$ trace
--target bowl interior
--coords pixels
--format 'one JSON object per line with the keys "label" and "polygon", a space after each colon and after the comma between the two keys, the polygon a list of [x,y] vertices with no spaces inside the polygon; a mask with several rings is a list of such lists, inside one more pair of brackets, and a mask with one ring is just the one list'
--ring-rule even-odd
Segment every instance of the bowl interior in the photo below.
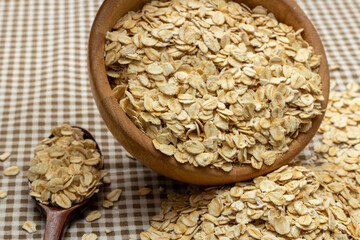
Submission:
{"label": "bowl interior", "polygon": [[[117,140],[135,157],[148,167],[165,176],[181,181],[194,184],[205,185],[213,185],[230,183],[238,181],[243,181],[269,172],[287,163],[296,157],[311,140],[317,131],[324,115],[320,115],[313,119],[313,124],[311,129],[305,134],[299,134],[297,138],[289,145],[289,151],[278,156],[274,164],[270,166],[264,166],[258,170],[246,165],[242,166],[236,166],[229,172],[207,167],[195,167],[189,164],[182,164],[178,162],[172,157],[167,156],[158,151],[154,148],[150,139],[133,124],[120,107],[112,93],[106,74],[104,59],[105,34],[109,31],[119,18],[129,11],[140,9],[144,4],[151,1],[141,0],[105,0],[98,12],[94,21],[90,34],[88,54],[88,61],[90,81],[93,94],[100,113],[107,126]],[[258,5],[262,5],[275,15],[278,20],[297,29],[304,28],[302,36],[314,49],[316,54],[321,56],[321,62],[319,73],[322,79],[322,87],[324,98],[321,108],[325,109],[328,101],[329,89],[329,74],[328,65],[324,49],[320,39],[314,27],[301,9],[294,0],[236,0],[236,2],[243,3],[252,8]]]}

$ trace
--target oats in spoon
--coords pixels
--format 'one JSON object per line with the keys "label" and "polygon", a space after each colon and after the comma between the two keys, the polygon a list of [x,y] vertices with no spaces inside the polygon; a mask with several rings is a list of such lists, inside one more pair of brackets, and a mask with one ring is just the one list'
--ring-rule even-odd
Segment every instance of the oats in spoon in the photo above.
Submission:
{"label": "oats in spoon", "polygon": [[65,124],[52,129],[52,137],[44,139],[35,149],[35,155],[31,160],[31,166],[28,172],[28,177],[31,183],[30,187],[31,189],[30,195],[34,197],[43,204],[50,204],[64,208],[69,208],[74,204],[79,203],[90,197],[95,193],[99,191],[98,187],[101,185],[101,179],[106,175],[106,171],[100,170],[103,165],[103,157],[97,150],[95,141],[88,139],[84,139],[84,135],[81,129]]}

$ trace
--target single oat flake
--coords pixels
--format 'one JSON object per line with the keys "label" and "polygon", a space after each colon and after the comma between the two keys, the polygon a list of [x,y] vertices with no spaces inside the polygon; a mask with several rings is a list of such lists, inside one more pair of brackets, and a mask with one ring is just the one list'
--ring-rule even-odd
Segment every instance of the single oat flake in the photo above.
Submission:
{"label": "single oat flake", "polygon": [[87,215],[86,220],[87,222],[91,222],[96,220],[100,218],[101,218],[101,213],[97,210],[95,210],[91,212]]}
{"label": "single oat flake", "polygon": [[138,192],[140,196],[144,196],[150,194],[152,190],[153,189],[145,187],[140,189],[139,190]]}
{"label": "single oat flake", "polygon": [[329,68],[330,71],[334,71],[342,69],[340,68],[342,67],[338,64],[333,64],[335,65],[331,65]]}
{"label": "single oat flake", "polygon": [[7,191],[4,190],[0,190],[0,199],[3,199],[7,197]]}
{"label": "single oat flake", "polygon": [[111,184],[111,180],[110,177],[106,177],[108,176],[104,177],[102,181],[103,181],[103,183],[108,185]]}
{"label": "single oat flake", "polygon": [[23,224],[22,228],[29,233],[33,233],[37,231],[36,228],[37,224],[32,221],[27,221]]}
{"label": "single oat flake", "polygon": [[11,154],[10,152],[5,152],[0,155],[0,159],[1,161],[5,161]]}
{"label": "single oat flake", "polygon": [[81,239],[84,240],[97,240],[98,238],[98,236],[96,234],[92,233],[88,234],[84,234]]}
{"label": "single oat flake", "polygon": [[4,175],[7,176],[14,176],[18,174],[19,174],[20,170],[21,169],[17,166],[10,166],[12,167],[5,168],[3,172]]}
{"label": "single oat flake", "polygon": [[118,201],[119,197],[120,198],[122,191],[122,189],[114,189],[114,190],[107,194],[106,197],[107,200],[113,202]]}
{"label": "single oat flake", "polygon": [[113,206],[114,205],[112,201],[105,200],[102,202],[102,206],[105,208],[109,208]]}

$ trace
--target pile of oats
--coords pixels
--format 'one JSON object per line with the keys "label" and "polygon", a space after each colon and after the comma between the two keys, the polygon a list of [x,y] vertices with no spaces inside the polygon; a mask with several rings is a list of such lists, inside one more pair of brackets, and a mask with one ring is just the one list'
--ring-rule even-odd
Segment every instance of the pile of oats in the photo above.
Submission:
{"label": "pile of oats", "polygon": [[31,160],[31,166],[28,172],[28,177],[31,182],[31,190],[30,195],[34,197],[43,204],[50,204],[64,208],[69,208],[74,204],[81,202],[86,199],[91,197],[95,193],[99,191],[98,187],[101,185],[101,180],[108,172],[100,170],[103,166],[103,158],[96,148],[96,144],[92,139],[83,139],[83,132],[79,129],[65,124],[52,129],[52,133],[53,137],[44,139],[35,149],[35,155]]}
{"label": "pile of oats", "polygon": [[160,215],[154,216],[150,227],[147,232],[143,232],[140,236],[142,240],[155,239],[182,239],[207,240],[253,239],[269,240],[286,239],[360,239],[360,233],[360,99],[359,84],[349,84],[347,92],[332,92],[328,109],[321,128],[323,145],[317,148],[319,158],[315,165],[295,166],[284,166],[277,170],[264,176],[258,177],[249,182],[237,183],[231,186],[203,188],[191,188],[188,194],[170,194],[167,201],[162,202]]}
{"label": "pile of oats", "polygon": [[104,201],[103,199],[102,206],[105,208],[109,208],[113,207],[114,203],[118,201],[122,193],[122,189],[115,189],[111,191],[111,192],[106,195],[106,199]]}
{"label": "pile of oats", "polygon": [[321,113],[321,103],[323,99],[321,87],[321,79],[318,73],[320,58],[301,36],[302,28],[296,31],[290,26],[278,22],[274,15],[261,6],[250,9],[245,5],[223,0],[174,0],[165,2],[154,1],[144,6],[140,11],[130,12],[118,20],[112,31],[106,34],[105,62],[109,79],[114,95],[123,109],[136,126],[151,138],[155,148],[183,163],[187,162],[196,166],[210,166],[230,171],[234,164],[250,164],[258,170],[263,164],[270,165],[275,161],[276,155],[287,151],[289,145],[297,135],[308,131],[312,125],[312,119]]}

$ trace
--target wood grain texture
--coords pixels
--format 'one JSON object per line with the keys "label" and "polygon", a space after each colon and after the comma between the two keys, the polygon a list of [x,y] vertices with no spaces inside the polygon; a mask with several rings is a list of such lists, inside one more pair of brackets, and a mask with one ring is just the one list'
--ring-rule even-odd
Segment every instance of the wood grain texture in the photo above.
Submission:
{"label": "wood grain texture", "polygon": [[47,205],[40,203],[35,200],[37,203],[37,207],[42,214],[42,215],[46,217],[46,223],[44,236],[43,240],[59,240],[63,239],[66,231],[72,220],[80,216],[83,211],[85,211],[91,198],[80,203],[75,205],[68,209],[64,209],[57,207]]}
{"label": "wood grain texture", "polygon": [[[125,114],[117,102],[111,91],[106,74],[104,59],[104,49],[106,32],[110,30],[117,20],[130,10],[136,10],[142,7],[148,1],[142,0],[134,0],[130,1],[122,0],[105,0],[98,12],[95,19],[91,30],[88,49],[88,64],[90,80],[93,95],[99,111],[107,126],[114,136],[133,156],[139,160],[146,166],[163,175],[179,181],[201,185],[218,185],[247,180],[267,173],[280,167],[288,163],[296,157],[305,147],[311,140],[316,133],[320,125],[324,115],[320,115],[313,119],[313,124],[311,129],[305,134],[299,134],[297,138],[290,144],[288,152],[278,156],[274,164],[270,166],[263,165],[261,169],[257,170],[249,166],[235,166],[231,171],[227,173],[221,170],[208,167],[195,167],[189,163],[183,164],[178,162],[172,157],[167,156],[158,151],[154,148],[150,139],[133,124]],[[322,103],[322,107],[325,111],[327,105],[329,93],[329,74],[328,65],[324,49],[318,34],[310,21],[294,0],[237,0],[237,2],[241,2],[246,4],[252,8],[258,5],[262,5],[274,14],[279,21],[292,26],[296,29],[303,28],[303,37],[314,49],[317,55],[321,55],[321,63],[319,73],[322,78],[322,87],[324,98]]]}

